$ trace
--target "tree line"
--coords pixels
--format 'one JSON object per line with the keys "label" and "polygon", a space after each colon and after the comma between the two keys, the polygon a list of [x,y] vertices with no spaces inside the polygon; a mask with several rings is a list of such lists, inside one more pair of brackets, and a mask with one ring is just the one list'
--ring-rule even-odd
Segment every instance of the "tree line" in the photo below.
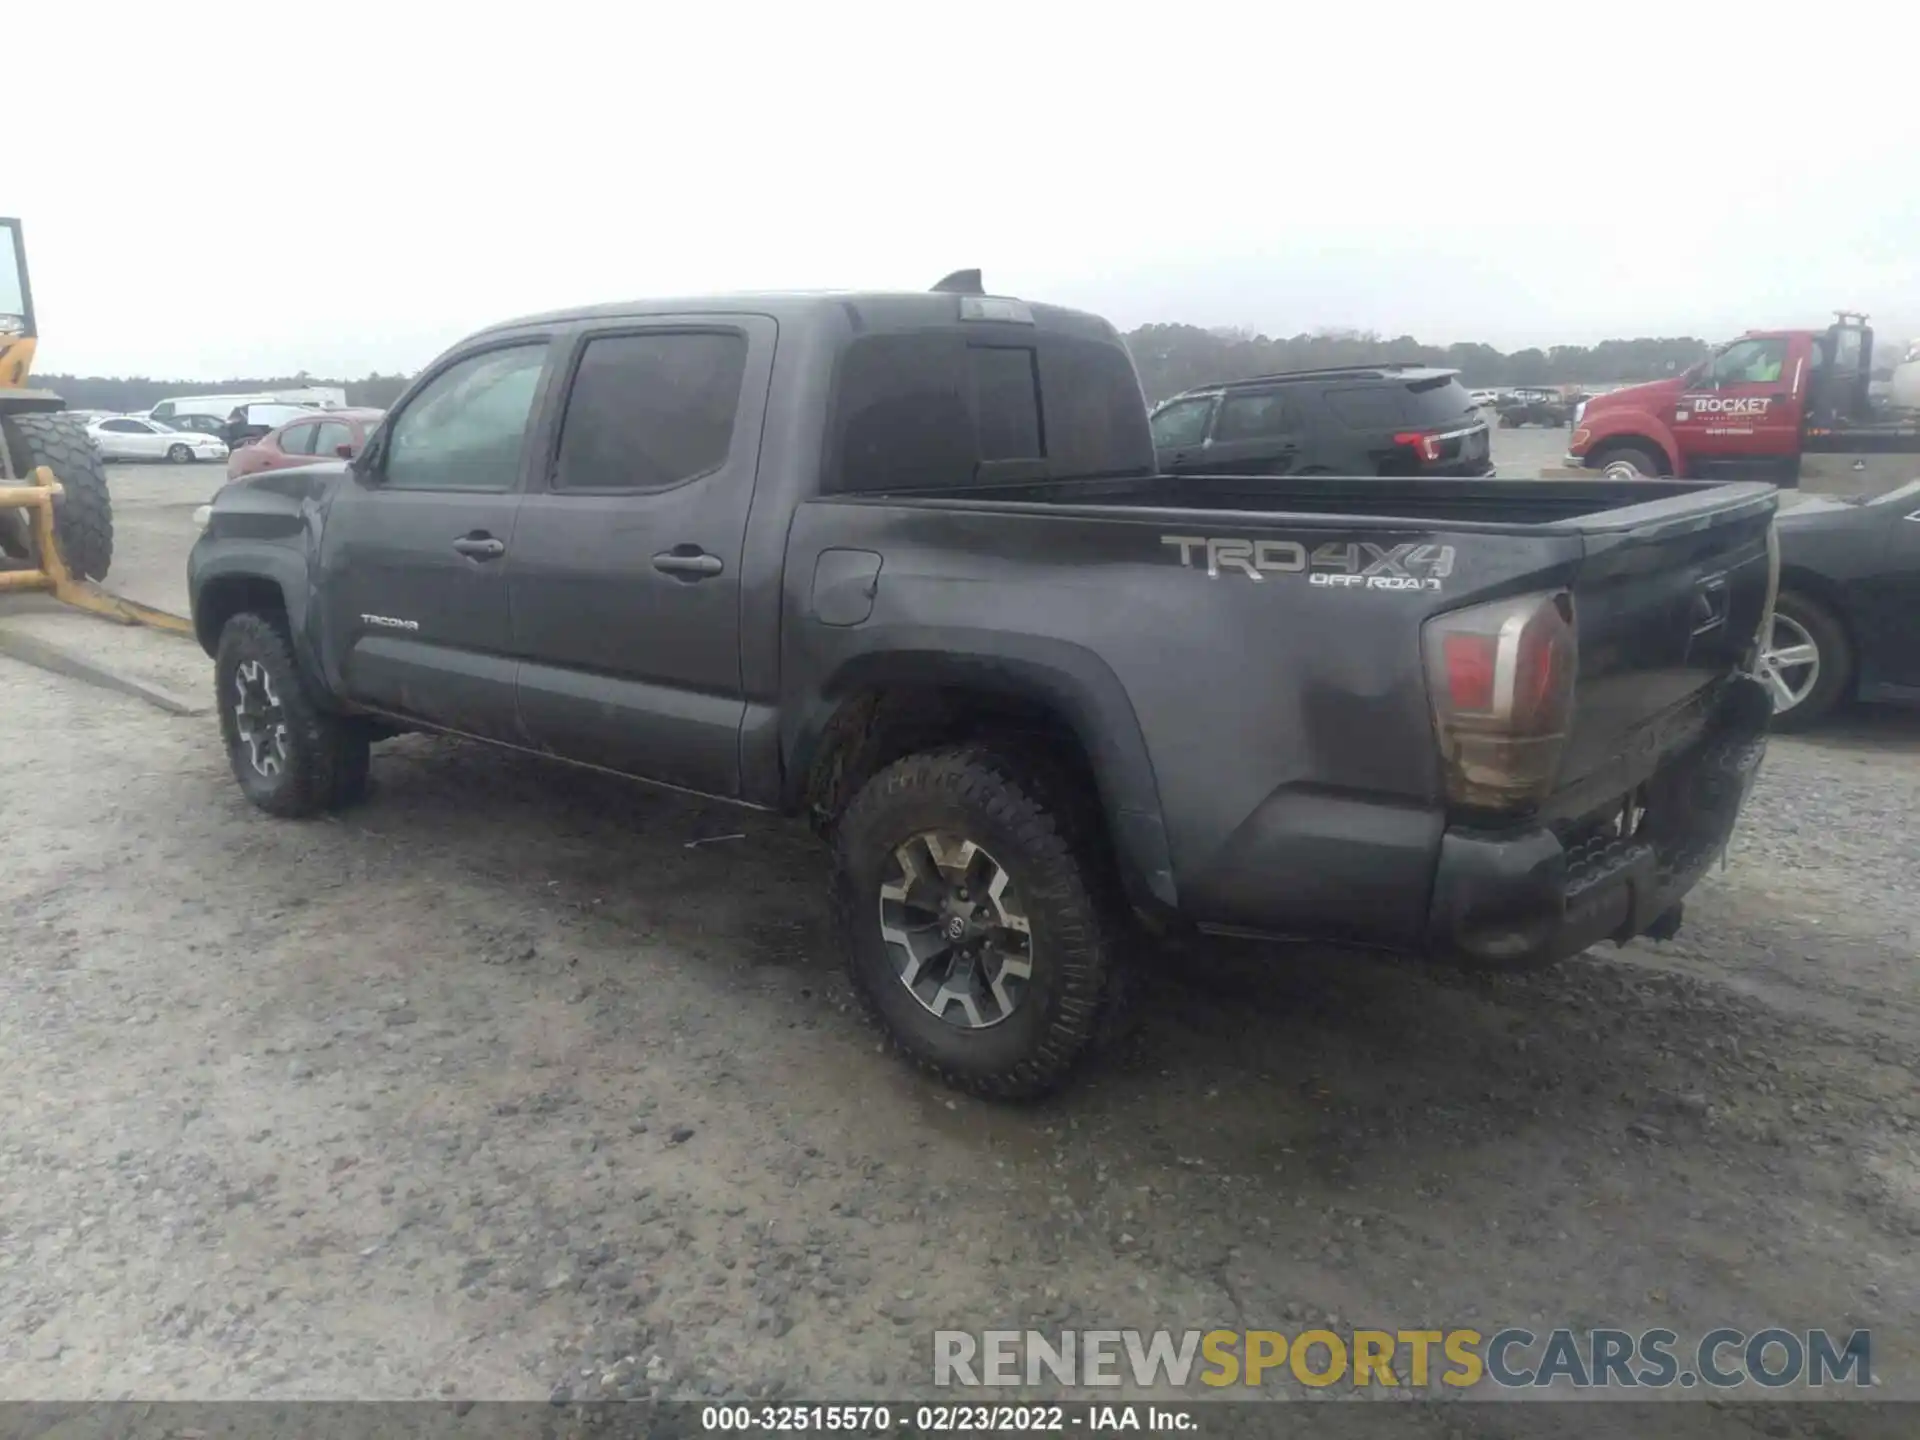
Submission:
{"label": "tree line", "polygon": [[117,413],[142,413],[169,396],[243,394],[299,389],[314,385],[343,386],[350,406],[384,408],[396,401],[411,379],[410,375],[373,373],[359,380],[328,379],[303,372],[292,376],[231,379],[219,381],[161,380],[143,376],[121,377],[79,376],[35,373],[32,384],[59,394],[71,409],[111,411]]}
{"label": "tree line", "polygon": [[1300,369],[1391,363],[1426,364],[1458,370],[1469,388],[1533,385],[1593,385],[1645,381],[1680,373],[1710,352],[1706,341],[1688,337],[1605,340],[1594,346],[1562,345],[1505,352],[1483,343],[1425,344],[1410,336],[1387,338],[1362,330],[1326,330],[1277,339],[1242,330],[1210,330],[1188,325],[1162,324],[1139,327],[1125,337],[1151,402],[1199,385]]}
{"label": "tree line", "polygon": [[[1429,364],[1458,370],[1469,388],[1494,388],[1511,385],[1595,385],[1655,379],[1682,371],[1708,353],[1707,342],[1689,337],[1606,340],[1594,346],[1561,345],[1504,352],[1485,344],[1426,345],[1409,336],[1386,338],[1369,331],[1331,329],[1276,339],[1244,330],[1207,329],[1178,323],[1141,326],[1125,336],[1149,400],[1155,402],[1193,386],[1283,371],[1332,366],[1395,363]],[[375,373],[357,380],[329,380],[302,373],[291,376],[237,379],[215,382],[127,377],[37,376],[37,383],[60,394],[72,408],[142,412],[170,395],[252,393],[324,384],[344,386],[351,405],[384,408],[399,398],[411,376]]]}

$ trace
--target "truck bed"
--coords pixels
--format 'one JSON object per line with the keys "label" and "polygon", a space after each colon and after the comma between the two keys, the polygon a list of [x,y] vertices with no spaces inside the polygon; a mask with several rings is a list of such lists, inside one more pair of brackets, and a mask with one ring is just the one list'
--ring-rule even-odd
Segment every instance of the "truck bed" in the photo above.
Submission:
{"label": "truck bed", "polygon": [[1672,480],[1519,480],[1440,478],[1161,476],[1026,483],[1006,483],[868,495],[861,499],[890,504],[930,503],[1000,509],[1071,510],[1117,518],[1141,512],[1203,512],[1223,518],[1234,513],[1265,523],[1299,516],[1370,527],[1432,526],[1504,533],[1520,530],[1581,533],[1634,529],[1649,523],[1727,513],[1769,503],[1770,485]]}
{"label": "truck bed", "polygon": [[1077,676],[1063,705],[1102,717],[1086,727],[1105,742],[1138,734],[1151,789],[1113,797],[1121,818],[1165,804],[1166,845],[1183,894],[1214,922],[1259,927],[1284,912],[1315,934],[1368,917],[1364,939],[1403,938],[1424,922],[1434,855],[1450,815],[1441,785],[1421,652],[1423,623],[1442,612],[1521,594],[1567,592],[1577,616],[1578,666],[1573,719],[1554,793],[1527,822],[1577,829],[1699,739],[1718,686],[1741,666],[1764,609],[1775,492],[1769,485],[1680,482],[1157,477],[960,487],[819,498],[800,505],[788,538],[787,583],[791,614],[853,613],[789,630],[784,675],[837,677],[865,674],[865,652],[964,658],[985,684],[1030,672]]}

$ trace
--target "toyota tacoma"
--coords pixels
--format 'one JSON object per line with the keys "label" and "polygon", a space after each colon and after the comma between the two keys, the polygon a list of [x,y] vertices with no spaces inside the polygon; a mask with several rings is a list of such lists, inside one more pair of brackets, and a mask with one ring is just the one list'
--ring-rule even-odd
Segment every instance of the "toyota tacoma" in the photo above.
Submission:
{"label": "toyota tacoma", "polygon": [[1114,1015],[1123,957],[1142,930],[1323,938],[1496,967],[1548,964],[1597,942],[1673,932],[1684,896],[1727,841],[1764,747],[1768,694],[1750,675],[1778,582],[1771,486],[1679,482],[1161,476],[1137,375],[1115,329],[1094,316],[984,293],[973,271],[923,293],[783,295],[608,305],[503,323],[457,345],[420,374],[354,459],[278,470],[230,483],[208,508],[189,565],[194,625],[215,666],[220,729],[238,784],[263,811],[300,818],[357,800],[367,785],[370,744],[407,729],[451,733],[812,821],[831,842],[834,906],[855,988],[902,1051],[951,1083],[994,1097],[1036,1096],[1060,1084]]}

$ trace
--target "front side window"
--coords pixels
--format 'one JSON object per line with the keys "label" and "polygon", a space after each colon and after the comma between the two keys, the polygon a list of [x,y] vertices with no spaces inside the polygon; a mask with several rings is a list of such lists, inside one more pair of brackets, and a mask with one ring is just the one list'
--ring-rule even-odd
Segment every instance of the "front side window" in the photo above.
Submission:
{"label": "front side window", "polygon": [[1717,386],[1779,382],[1784,370],[1788,343],[1783,339],[1751,339],[1736,342],[1716,356],[1709,372],[1709,384]]}
{"label": "front side window", "polygon": [[291,426],[281,432],[276,446],[284,453],[292,455],[311,455],[315,453],[315,437],[318,426],[311,424]]}
{"label": "front side window", "polygon": [[313,427],[316,437],[312,453],[326,457],[336,457],[339,446],[352,444],[352,433],[349,426],[340,422],[325,422]]}
{"label": "front side window", "polygon": [[736,331],[675,331],[594,338],[586,344],[568,397],[553,485],[557,491],[640,491],[666,489],[717,470],[725,463],[732,441],[747,356],[747,338]]}
{"label": "front side window", "polygon": [[1154,442],[1157,448],[1179,448],[1197,445],[1204,440],[1214,400],[1208,397],[1174,403],[1156,412],[1151,421]]}
{"label": "front side window", "polygon": [[508,491],[518,482],[525,436],[547,350],[545,340],[492,350],[461,359],[434,377],[394,420],[382,463],[384,482],[393,488]]}

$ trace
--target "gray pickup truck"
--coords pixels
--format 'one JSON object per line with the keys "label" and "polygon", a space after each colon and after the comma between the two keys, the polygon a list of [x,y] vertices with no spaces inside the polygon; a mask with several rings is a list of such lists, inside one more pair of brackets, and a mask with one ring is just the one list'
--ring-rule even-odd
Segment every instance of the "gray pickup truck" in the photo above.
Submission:
{"label": "gray pickup truck", "polygon": [[303,817],[359,798],[374,742],[407,729],[450,732],[813,821],[832,841],[835,906],[856,988],[902,1051],[957,1086],[1009,1098],[1056,1087],[1106,1025],[1136,927],[1327,938],[1500,967],[1549,963],[1601,940],[1672,933],[1684,895],[1726,843],[1763,750],[1770,702],[1749,672],[1777,582],[1773,490],[1745,483],[1161,477],[1136,372],[1112,326],[1086,314],[989,295],[965,272],[924,294],[775,295],[615,305],[523,319],[475,334],[424,370],[357,458],[262,474],[222,489],[189,562],[194,625],[216,666],[220,726],[238,783],[264,811]]}

